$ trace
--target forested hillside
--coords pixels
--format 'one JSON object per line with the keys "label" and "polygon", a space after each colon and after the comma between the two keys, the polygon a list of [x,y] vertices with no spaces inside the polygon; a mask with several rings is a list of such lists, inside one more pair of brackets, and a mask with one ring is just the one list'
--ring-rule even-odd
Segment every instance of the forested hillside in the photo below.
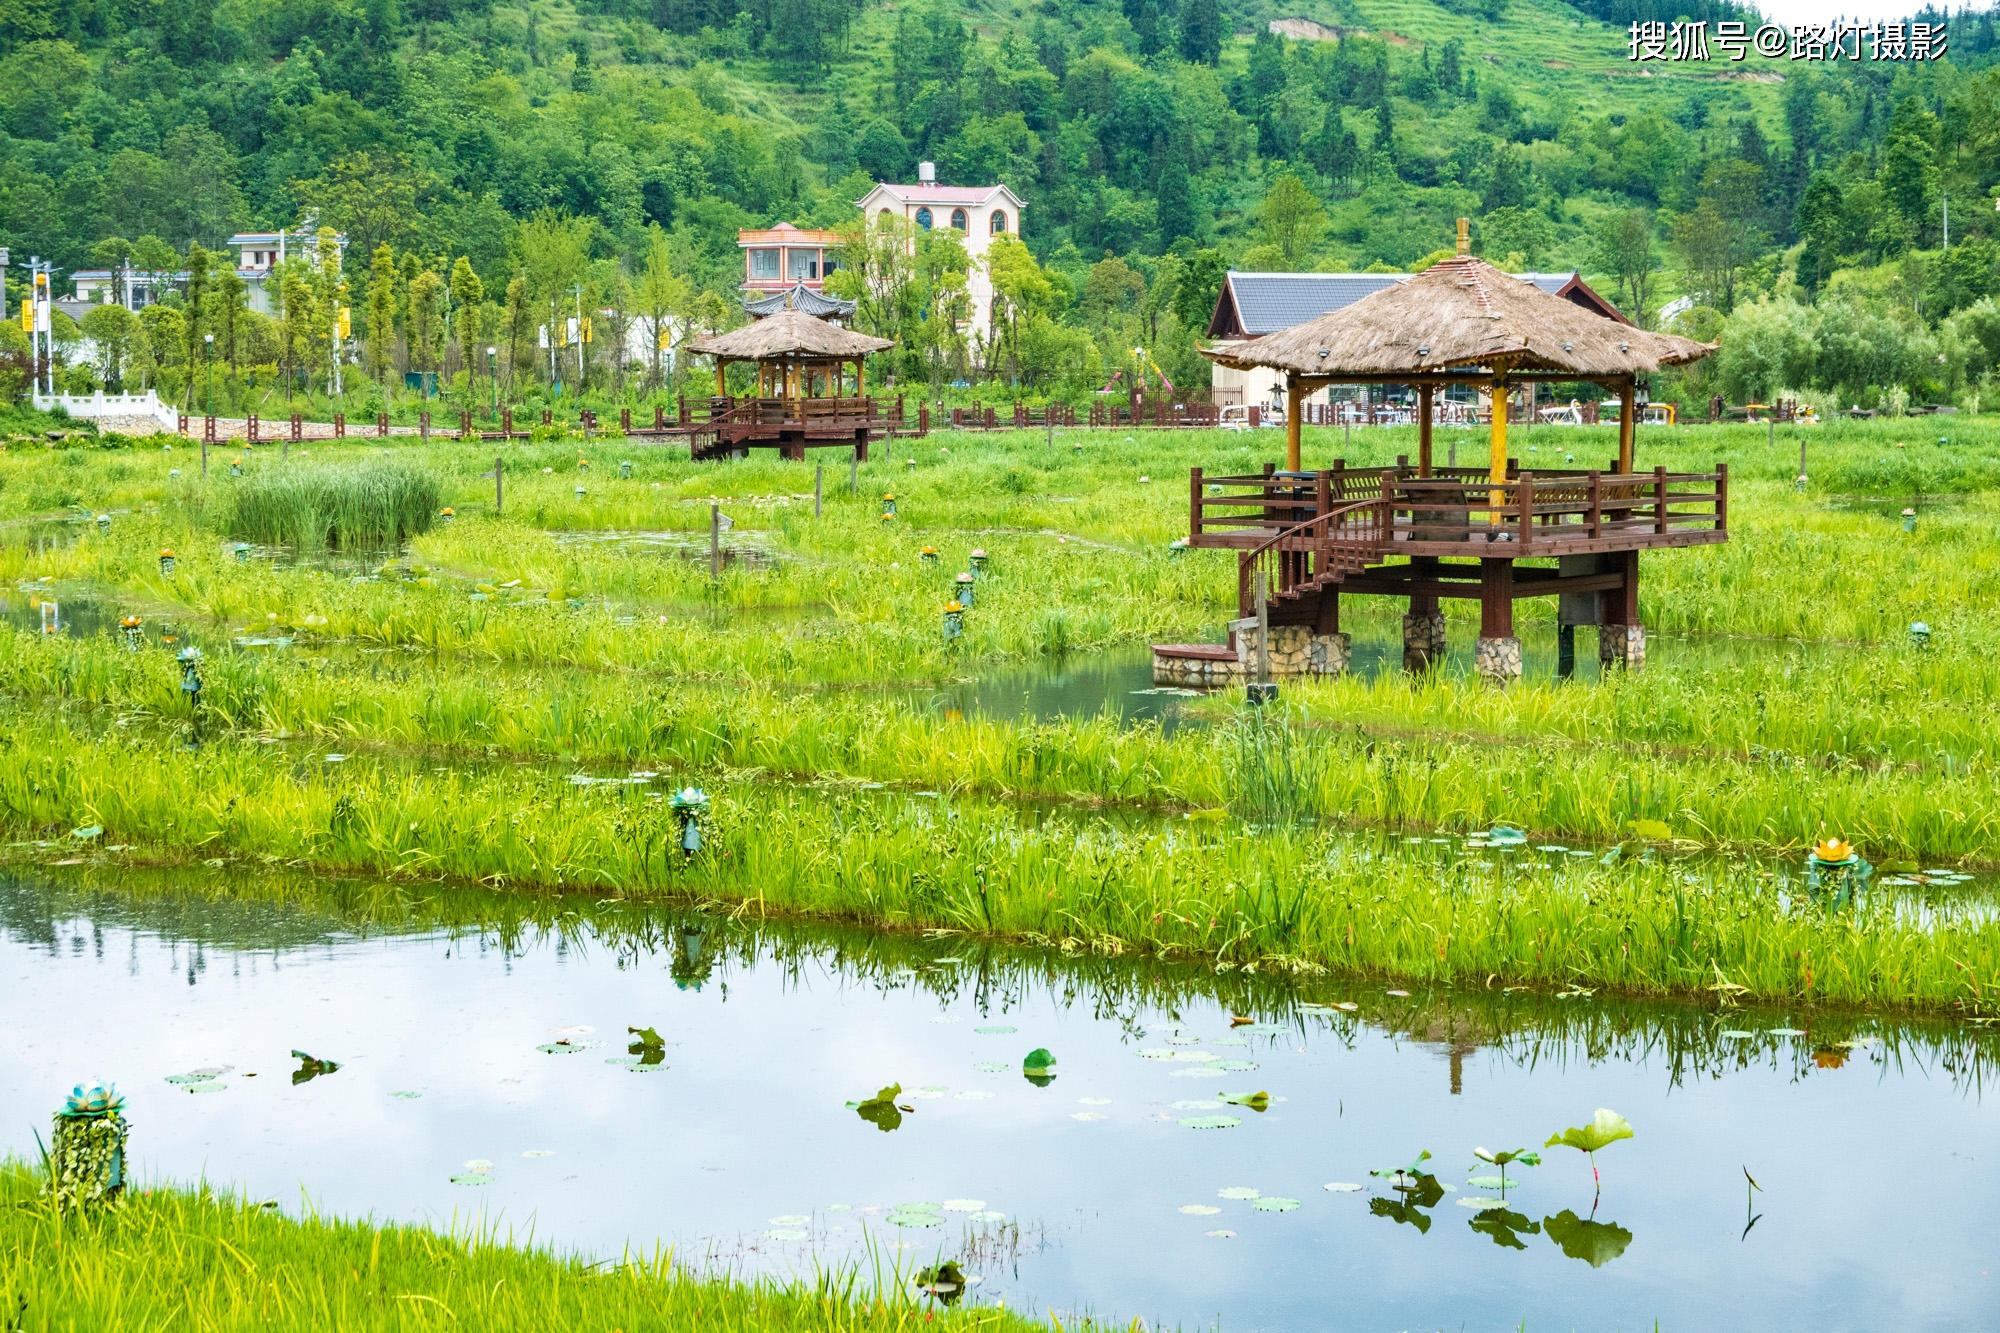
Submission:
{"label": "forested hillside", "polygon": [[[1000,378],[1032,392],[1082,392],[1146,345],[1178,380],[1207,378],[1191,350],[1224,268],[1410,269],[1449,243],[1455,216],[1472,217],[1476,250],[1510,267],[1578,268],[1643,323],[1676,298],[1681,325],[1726,345],[1697,388],[1747,396],[1815,386],[1857,401],[1975,394],[2000,352],[1994,213],[2000,178],[2000,77],[1992,12],[1918,16],[1952,25],[1949,58],[1917,63],[1630,63],[1625,23],[1641,18],[1745,16],[1723,2],[1668,7],[1655,0],[1319,0],[1297,7],[1212,0],[1043,0],[1039,4],[769,0],[612,0],[514,5],[465,0],[22,0],[0,12],[0,241],[69,269],[118,261],[201,266],[234,229],[314,224],[349,236],[345,274],[299,265],[280,321],[249,315],[221,271],[143,322],[99,318],[97,362],[71,374],[185,387],[196,332],[223,330],[230,377],[282,366],[320,393],[334,309],[350,303],[371,378],[436,366],[470,396],[483,369],[459,349],[497,340],[516,395],[535,390],[535,327],[558,319],[566,293],[626,320],[663,317],[679,331],[734,321],[737,228],[780,221],[845,226],[870,179],[908,178],[923,158],[949,183],[1006,182],[1029,203],[994,330],[962,329],[946,318],[962,258],[946,236],[926,247],[875,320],[904,343],[893,371],[934,384]],[[669,357],[630,365],[608,351],[623,337],[586,347],[581,378],[625,395],[660,387]]]}

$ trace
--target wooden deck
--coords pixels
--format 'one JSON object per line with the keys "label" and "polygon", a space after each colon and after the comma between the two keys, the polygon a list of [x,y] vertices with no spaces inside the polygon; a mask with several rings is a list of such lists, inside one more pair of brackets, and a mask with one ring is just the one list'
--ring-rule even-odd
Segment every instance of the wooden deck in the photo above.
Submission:
{"label": "wooden deck", "polygon": [[[1507,479],[1494,483],[1482,469],[1446,468],[1424,478],[1404,462],[1390,469],[1351,469],[1337,466],[1313,472],[1214,477],[1191,471],[1189,546],[1238,551],[1238,602],[1241,615],[1251,614],[1257,574],[1264,574],[1272,624],[1313,624],[1320,633],[1337,632],[1340,592],[1407,597],[1412,613],[1435,613],[1439,598],[1480,599],[1486,634],[1511,635],[1511,602],[1522,597],[1591,595],[1589,623],[1636,624],[1639,551],[1727,542],[1728,476],[1726,464],[1711,473],[1522,470],[1510,465]],[[1554,568],[1518,564],[1552,559]]]}

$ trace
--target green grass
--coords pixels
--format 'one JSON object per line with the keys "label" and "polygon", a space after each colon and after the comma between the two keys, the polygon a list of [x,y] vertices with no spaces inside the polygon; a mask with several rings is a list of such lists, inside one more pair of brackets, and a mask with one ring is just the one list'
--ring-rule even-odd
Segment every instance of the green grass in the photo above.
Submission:
{"label": "green grass", "polygon": [[[1754,996],[1981,1012],[2000,979],[2000,923],[1941,898],[1931,918],[1884,894],[1841,910],[1782,894],[1770,868],[1739,859],[1689,863],[1655,859],[1634,844],[1601,859],[1464,856],[1397,836],[1313,826],[1252,826],[1221,818],[1117,819],[1081,810],[868,790],[853,782],[792,783],[673,770],[661,784],[705,780],[716,805],[703,856],[682,858],[671,812],[636,786],[574,786],[567,770],[506,763],[446,766],[359,755],[328,764],[320,751],[223,739],[191,753],[108,724],[96,735],[54,722],[16,718],[12,746],[0,753],[0,824],[39,831],[48,848],[23,855],[69,861],[96,844],[136,847],[98,858],[279,865],[438,880],[738,904],[752,909],[913,930],[944,930],[1106,952],[1136,952],[1258,968],[1391,976],[1435,982],[1580,983],[1648,995],[1700,995],[1724,976]],[[68,830],[93,823],[104,833],[80,842]]]}
{"label": "green grass", "polygon": [[[253,454],[244,479],[169,477],[186,452],[18,450],[1,460],[0,579],[192,632],[206,647],[202,753],[180,751],[188,710],[168,654],[0,633],[0,681],[16,743],[0,754],[0,822],[58,832],[95,822],[164,861],[225,854],[372,873],[643,893],[699,893],[852,920],[1411,976],[1487,976],[1694,994],[1723,966],[1767,995],[1804,982],[1747,934],[1715,941],[1704,960],[1655,946],[1628,966],[1625,937],[1575,925],[1575,894],[1631,894],[1631,918],[1663,938],[1685,939],[1681,916],[1842,957],[1813,992],[1893,1005],[1955,1005],[1973,993],[1944,958],[1960,941],[1866,914],[1799,930],[1750,868],[1717,871],[1715,896],[1676,898],[1621,862],[1488,903],[1476,881],[1442,897],[1433,865],[1387,844],[1380,916],[1350,938],[1328,915],[1350,889],[1316,860],[1315,839],[1518,824],[1545,840],[1612,846],[1657,821],[1686,845],[1793,856],[1826,832],[1854,838],[1869,856],[2000,865],[2000,793],[1991,738],[1999,729],[2000,427],[1982,420],[1837,423],[1821,428],[1700,427],[1641,431],[1641,465],[1732,466],[1732,539],[1726,546],[1646,554],[1640,611],[1653,630],[1689,635],[1637,676],[1496,690],[1450,675],[1292,684],[1267,730],[1247,732],[1234,695],[1194,706],[1211,724],[1165,733],[1098,717],[1041,724],[949,715],[925,706],[934,686],[1071,650],[1215,637],[1234,607],[1230,556],[1166,548],[1185,528],[1186,467],[1252,472],[1277,438],[1118,430],[900,440],[847,490],[845,458],[826,464],[823,515],[813,518],[813,467],[769,458],[704,466],[632,441],[591,441],[584,475],[575,441],[506,446],[507,513],[491,512],[491,446],[345,445]],[[433,475],[460,518],[420,536],[386,573],[333,561],[239,563],[203,532],[250,495],[302,476],[385,465]],[[663,769],[730,793],[730,857],[699,873],[661,860],[659,812],[567,784],[573,767]],[[951,860],[918,803],[892,808],[916,832],[876,843],[843,820],[860,783],[949,792],[989,836],[979,914],[931,890]],[[1312,888],[1294,937],[1261,925],[1240,939],[1221,933],[1238,908],[1216,897],[1228,883],[1269,884],[1272,903]],[[1414,448],[1410,431],[1310,431],[1307,461],[1378,465]],[[1526,467],[1601,462],[1610,431],[1537,426],[1515,445]],[[938,611],[971,546],[992,556],[965,639],[946,645]],[[1395,604],[1353,598],[1344,623],[1359,639],[1397,640]],[[711,579],[705,546],[711,503],[733,517],[737,561]],[[226,650],[232,632],[276,625],[299,633],[294,649],[272,657]],[[57,492],[114,519],[108,535],[35,502]],[[1022,869],[1014,851],[1046,827],[1071,839]],[[1553,638],[1553,605],[1521,603],[1520,633]],[[1412,945],[1412,921],[1455,942],[1437,958]],[[789,830],[787,851],[757,846],[756,821]],[[1438,451],[1476,456],[1480,440],[1441,432]],[[1476,631],[1463,603],[1448,630],[1461,643]],[[1793,489],[1803,439],[1815,487]],[[1914,619],[1937,631],[1926,651],[1908,642]],[[158,573],[160,546],[180,552],[174,576]]]}
{"label": "green grass", "polygon": [[392,547],[429,530],[438,518],[441,489],[437,477],[408,463],[381,462],[254,469],[230,490],[226,530],[237,537],[268,545],[288,544],[306,552],[334,547],[345,550]]}
{"label": "green grass", "polygon": [[537,1333],[552,1329],[653,1330],[697,1328],[765,1333],[891,1333],[922,1328],[1011,1330],[1044,1327],[999,1309],[950,1310],[906,1293],[905,1277],[890,1270],[833,1272],[791,1282],[707,1276],[676,1263],[671,1250],[625,1255],[605,1264],[551,1250],[477,1219],[459,1219],[448,1230],[329,1218],[309,1208],[298,1219],[212,1188],[149,1187],[135,1191],[116,1207],[88,1217],[58,1217],[40,1198],[41,1174],[17,1163],[0,1163],[0,1283],[8,1329],[31,1333],[76,1329],[383,1330],[466,1328]]}

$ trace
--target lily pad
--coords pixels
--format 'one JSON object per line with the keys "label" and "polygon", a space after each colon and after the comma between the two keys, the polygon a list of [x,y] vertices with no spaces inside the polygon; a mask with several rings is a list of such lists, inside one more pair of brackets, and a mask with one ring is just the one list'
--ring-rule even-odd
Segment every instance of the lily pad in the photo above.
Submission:
{"label": "lily pad", "polygon": [[450,1184],[464,1186],[482,1186],[490,1184],[493,1178],[490,1173],[478,1172],[463,1172],[449,1177]]}
{"label": "lily pad", "polygon": [[554,1054],[573,1054],[601,1046],[601,1042],[591,1041],[576,1042],[565,1040],[541,1044],[534,1048],[541,1053]]}
{"label": "lily pad", "polygon": [[1138,1055],[1142,1058],[1154,1060],[1169,1061],[1174,1060],[1179,1053],[1170,1048],[1145,1048],[1138,1051]]}
{"label": "lily pad", "polygon": [[1224,1229],[1207,1230],[1204,1235],[1211,1238],[1234,1238],[1237,1234],[1234,1230]]}
{"label": "lily pad", "polygon": [[1731,1030],[1722,1030],[1717,1033],[1718,1037],[1742,1040],[1757,1037],[1757,1033],[1750,1031],[1729,1029]]}
{"label": "lily pad", "polygon": [[1257,1070],[1260,1066],[1257,1062],[1241,1060],[1224,1060],[1213,1064],[1213,1070],[1229,1072],[1249,1072]]}
{"label": "lily pad", "polygon": [[1226,1187],[1218,1191],[1218,1197],[1231,1200],[1254,1200],[1261,1197],[1261,1190],[1251,1187]]}
{"label": "lily pad", "polygon": [[1188,1050],[1182,1050],[1173,1052],[1172,1059],[1177,1063],[1206,1063],[1215,1061],[1219,1058],[1211,1052]]}
{"label": "lily pad", "polygon": [[806,1226],[810,1224],[810,1217],[805,1215],[784,1215],[769,1219],[769,1225],[776,1227],[795,1227]]}
{"label": "lily pad", "polygon": [[210,1079],[185,1086],[187,1091],[192,1094],[214,1093],[226,1090],[227,1085],[223,1081]]}
{"label": "lily pad", "polygon": [[1223,1210],[1211,1205],[1191,1204],[1181,1206],[1178,1211],[1183,1214],[1205,1216],[1218,1214]]}
{"label": "lily pad", "polygon": [[1199,1045],[1202,1039],[1197,1035],[1177,1033],[1163,1038],[1171,1046],[1186,1046]]}
{"label": "lily pad", "polygon": [[947,1096],[947,1089],[925,1087],[906,1094],[920,1099],[939,1099]]}
{"label": "lily pad", "polygon": [[1324,1190],[1331,1192],[1362,1192],[1365,1187],[1361,1184],[1349,1182],[1329,1182],[1322,1186]]}
{"label": "lily pad", "polygon": [[1260,1112],[1267,1110],[1271,1100],[1267,1092],[1259,1090],[1254,1092],[1222,1092],[1217,1095],[1222,1102],[1241,1106]]}
{"label": "lily pad", "polygon": [[553,1150],[540,1149],[532,1149],[522,1152],[523,1158],[535,1159],[549,1157],[556,1155]]}
{"label": "lily pad", "polygon": [[1286,1212],[1296,1210],[1302,1206],[1301,1200],[1279,1196],[1263,1196],[1251,1202],[1254,1210],[1264,1212]]}
{"label": "lily pad", "polygon": [[1007,1073],[1012,1067],[1003,1062],[996,1062],[988,1061],[976,1063],[973,1067],[976,1071],[986,1073]]}
{"label": "lily pad", "polygon": [[420,1091],[408,1090],[396,1090],[389,1093],[392,1098],[407,1100],[420,1099],[423,1095]]}
{"label": "lily pad", "polygon": [[187,1086],[215,1080],[217,1074],[206,1071],[196,1071],[187,1073],[166,1076],[165,1081],[172,1085]]}
{"label": "lily pad", "polygon": [[1487,1190],[1504,1189],[1509,1183],[1500,1176],[1482,1175],[1467,1178],[1467,1185],[1476,1189]]}
{"label": "lily pad", "polygon": [[1172,1076],[1186,1078],[1221,1078],[1226,1076],[1227,1071],[1219,1066],[1193,1066],[1172,1071]]}
{"label": "lily pad", "polygon": [[968,1215],[968,1220],[975,1223],[988,1224],[998,1223],[1004,1221],[1006,1216],[1003,1212],[988,1210],[982,1210]]}
{"label": "lily pad", "polygon": [[1234,1035],[1215,1037],[1213,1044],[1219,1046],[1245,1047],[1249,1044],[1246,1038]]}
{"label": "lily pad", "polygon": [[1202,1130],[1225,1129],[1241,1126],[1241,1120],[1233,1117],[1221,1115],[1182,1118],[1177,1122],[1183,1127]]}
{"label": "lily pad", "polygon": [[1479,1210],[1505,1206],[1505,1201],[1498,1198],[1479,1196],[1464,1196],[1455,1200],[1456,1205]]}
{"label": "lily pad", "polygon": [[1001,1025],[976,1026],[973,1030],[978,1035],[1010,1035],[1019,1032],[1016,1026]]}
{"label": "lily pad", "polygon": [[1774,1028],[1769,1030],[1771,1035],[1780,1036],[1802,1036],[1807,1034],[1804,1030],[1793,1028]]}
{"label": "lily pad", "polygon": [[885,1220],[892,1225],[907,1228],[928,1228],[941,1226],[944,1218],[939,1213],[919,1211],[908,1211],[899,1209],[888,1214]]}
{"label": "lily pad", "polygon": [[1058,1062],[1051,1052],[1046,1048],[1036,1048],[1023,1059],[1023,1067],[1025,1071],[1045,1071],[1056,1066]]}

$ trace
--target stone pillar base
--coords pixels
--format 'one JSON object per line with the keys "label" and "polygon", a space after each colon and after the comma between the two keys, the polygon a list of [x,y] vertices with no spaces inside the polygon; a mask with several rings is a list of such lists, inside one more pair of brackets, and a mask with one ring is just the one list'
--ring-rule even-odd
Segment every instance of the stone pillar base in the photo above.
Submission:
{"label": "stone pillar base", "polygon": [[1425,613],[1405,614],[1403,618],[1403,658],[1405,671],[1420,673],[1442,662],[1446,651],[1445,615],[1441,610]]}
{"label": "stone pillar base", "polygon": [[1635,670],[1644,667],[1646,639],[1645,631],[1642,624],[1604,624],[1599,627],[1599,659],[1601,668],[1620,666]]}
{"label": "stone pillar base", "polygon": [[1474,664],[1476,673],[1493,684],[1504,686],[1520,678],[1523,673],[1522,649],[1520,639],[1513,637],[1493,638],[1481,637],[1476,640]]}
{"label": "stone pillar base", "polygon": [[1352,656],[1351,635],[1339,632],[1328,635],[1315,635],[1308,646],[1306,672],[1311,675],[1330,678],[1342,676],[1349,670]]}

